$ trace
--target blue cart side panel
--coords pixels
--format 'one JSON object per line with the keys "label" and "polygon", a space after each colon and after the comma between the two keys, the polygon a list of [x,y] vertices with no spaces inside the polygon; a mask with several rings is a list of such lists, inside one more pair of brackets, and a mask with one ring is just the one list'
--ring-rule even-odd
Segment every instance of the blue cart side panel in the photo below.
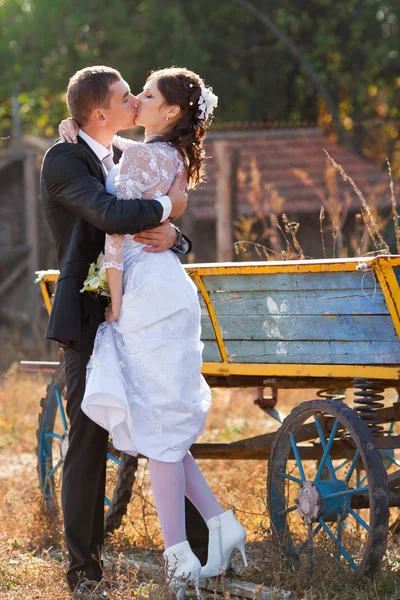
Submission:
{"label": "blue cart side panel", "polygon": [[[230,363],[344,364],[400,364],[400,343],[380,287],[372,271],[364,272],[347,272],[299,273],[205,276],[203,280],[210,297],[226,347]],[[203,360],[209,362],[220,362],[221,358],[210,318],[202,298],[202,339],[205,344]],[[400,269],[396,269],[398,278]]]}

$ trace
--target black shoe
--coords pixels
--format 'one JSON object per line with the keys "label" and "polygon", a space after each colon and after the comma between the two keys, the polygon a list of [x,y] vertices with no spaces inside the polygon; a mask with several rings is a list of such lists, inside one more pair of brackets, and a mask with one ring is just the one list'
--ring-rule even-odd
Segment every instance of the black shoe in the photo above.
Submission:
{"label": "black shoe", "polygon": [[78,585],[72,593],[73,600],[106,600],[110,599],[110,587],[101,582],[86,579],[81,582]]}

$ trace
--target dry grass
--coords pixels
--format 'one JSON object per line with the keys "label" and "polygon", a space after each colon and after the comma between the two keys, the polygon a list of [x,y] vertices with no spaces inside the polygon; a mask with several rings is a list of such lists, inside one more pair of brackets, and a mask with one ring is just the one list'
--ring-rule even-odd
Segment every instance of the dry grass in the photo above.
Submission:
{"label": "dry grass", "polygon": [[[346,257],[352,252],[356,256],[364,256],[372,246],[375,252],[390,254],[390,249],[383,234],[391,220],[396,241],[396,249],[400,254],[400,235],[399,216],[396,202],[394,185],[390,163],[387,160],[389,190],[392,209],[390,214],[383,214],[380,205],[382,196],[385,190],[385,184],[380,183],[367,189],[367,199],[355,182],[337,162],[324,150],[326,157],[324,176],[324,186],[318,186],[308,172],[301,169],[293,169],[293,173],[302,185],[312,190],[321,205],[319,220],[319,229],[321,240],[321,256],[325,258]],[[240,216],[235,223],[235,251],[241,260],[297,260],[311,257],[305,256],[298,238],[300,223],[291,221],[284,212],[286,199],[280,195],[274,184],[264,184],[254,155],[251,159],[250,180],[247,182],[246,174],[238,170],[237,179],[239,188],[247,183],[249,187],[247,199],[253,210],[252,217]],[[349,219],[352,199],[350,189],[360,201],[360,212],[355,214],[352,232],[345,243],[344,229]],[[347,189],[341,192],[338,186],[337,175],[350,185]],[[331,236],[331,251],[328,257],[326,237]],[[279,218],[284,222],[282,228]]]}
{"label": "dry grass", "polygon": [[[10,371],[0,384],[0,600],[68,600],[69,594],[64,578],[66,555],[62,539],[62,521],[47,516],[43,508],[36,475],[35,438],[39,401],[44,392],[46,381],[40,377],[18,375],[15,369]],[[248,532],[248,555],[250,566],[245,571],[236,556],[233,565],[235,578],[292,591],[292,598],[308,600],[345,598],[349,600],[400,598],[399,549],[396,539],[390,541],[390,549],[385,560],[382,573],[375,581],[355,585],[354,576],[346,569],[339,575],[328,544],[321,544],[315,557],[317,577],[310,581],[305,567],[295,574],[285,565],[272,541],[265,506],[266,465],[264,461],[204,461],[200,464],[211,486],[226,508],[233,506]],[[114,600],[168,600],[171,596],[160,576],[149,581],[127,564],[127,559],[160,561],[162,546],[161,536],[153,505],[148,475],[143,463],[139,471],[132,501],[121,528],[107,540],[106,556],[113,569],[107,567],[106,576],[120,582],[120,589],[112,595]],[[253,403],[257,390],[220,390],[214,390],[214,403],[202,441],[230,441],[275,430],[277,426]],[[315,396],[312,391],[286,391],[279,399],[281,409],[288,413],[295,404]],[[229,598],[229,594],[203,594],[203,598]]]}

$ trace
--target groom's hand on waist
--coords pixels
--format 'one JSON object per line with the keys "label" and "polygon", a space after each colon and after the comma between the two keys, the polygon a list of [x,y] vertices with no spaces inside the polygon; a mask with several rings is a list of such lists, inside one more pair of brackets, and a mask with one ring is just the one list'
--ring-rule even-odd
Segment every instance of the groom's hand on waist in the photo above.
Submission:
{"label": "groom's hand on waist", "polygon": [[145,252],[160,253],[166,251],[176,244],[177,232],[168,221],[165,221],[156,228],[144,231],[134,235],[133,238],[136,241],[151,247],[144,248]]}

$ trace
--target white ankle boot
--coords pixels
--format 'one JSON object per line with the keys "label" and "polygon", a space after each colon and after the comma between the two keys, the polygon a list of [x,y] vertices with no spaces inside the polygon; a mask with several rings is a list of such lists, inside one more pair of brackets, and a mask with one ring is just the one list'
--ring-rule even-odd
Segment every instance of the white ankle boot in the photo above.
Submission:
{"label": "white ankle boot", "polygon": [[183,599],[188,581],[192,580],[196,590],[197,595],[199,598],[198,585],[201,566],[200,562],[191,549],[188,540],[170,547],[164,551],[163,555],[166,562],[167,571],[170,584],[177,594],[179,599]]}
{"label": "white ankle boot", "polygon": [[213,577],[224,572],[229,568],[231,560],[231,554],[237,547],[241,552],[244,564],[247,568],[247,562],[245,552],[246,531],[236,519],[231,509],[208,520],[207,525],[209,529],[208,559],[206,565],[201,568],[200,577]]}

